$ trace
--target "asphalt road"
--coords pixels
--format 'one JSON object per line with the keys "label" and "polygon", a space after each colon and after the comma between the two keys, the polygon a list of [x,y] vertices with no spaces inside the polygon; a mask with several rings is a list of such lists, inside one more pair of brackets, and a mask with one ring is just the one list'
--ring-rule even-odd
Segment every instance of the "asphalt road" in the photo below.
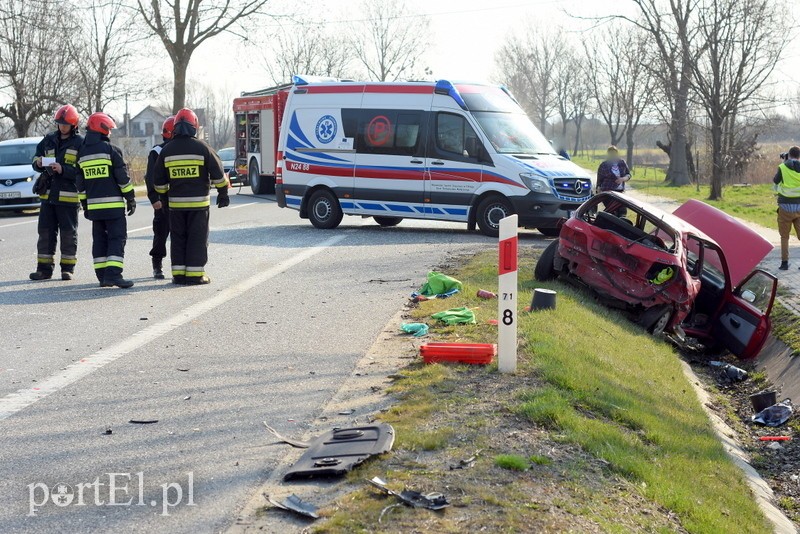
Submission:
{"label": "asphalt road", "polygon": [[[448,255],[494,245],[494,240],[466,232],[465,225],[406,220],[397,228],[381,229],[369,219],[346,218],[336,231],[318,231],[291,210],[281,210],[270,199],[234,194],[229,209],[212,208],[209,273],[213,281],[210,286],[180,287],[150,278],[150,207],[143,201],[128,222],[125,276],[137,282],[133,289],[99,288],[92,272],[90,224],[81,218],[77,278],[73,281],[30,282],[27,275],[35,267],[36,215],[0,215],[0,532],[217,532],[234,522],[240,509],[285,453],[282,447],[269,446],[262,420],[291,435],[300,435],[345,378],[385,324],[429,270]],[[524,243],[537,245],[542,238],[532,232]],[[133,424],[131,420],[158,420],[151,424]]]}

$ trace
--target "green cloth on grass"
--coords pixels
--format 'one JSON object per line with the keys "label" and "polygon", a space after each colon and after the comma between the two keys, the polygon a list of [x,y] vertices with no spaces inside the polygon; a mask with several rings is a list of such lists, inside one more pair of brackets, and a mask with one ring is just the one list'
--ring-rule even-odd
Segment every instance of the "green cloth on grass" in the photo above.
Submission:
{"label": "green cloth on grass", "polygon": [[405,323],[401,325],[401,329],[406,333],[412,334],[416,337],[421,337],[427,335],[429,331],[429,326],[424,323]]}
{"label": "green cloth on grass", "polygon": [[459,280],[439,272],[432,271],[427,274],[427,281],[422,287],[418,293],[425,296],[430,296],[443,294],[454,289],[461,290],[463,286]]}
{"label": "green cloth on grass", "polygon": [[476,324],[476,319],[475,314],[471,309],[464,307],[454,308],[441,312],[432,315],[432,318],[442,322],[448,325],[463,324]]}

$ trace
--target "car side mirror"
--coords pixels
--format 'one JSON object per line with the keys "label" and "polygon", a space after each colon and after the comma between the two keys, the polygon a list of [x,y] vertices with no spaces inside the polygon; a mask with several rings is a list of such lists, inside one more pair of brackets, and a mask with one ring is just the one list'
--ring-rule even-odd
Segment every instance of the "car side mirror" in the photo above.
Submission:
{"label": "car side mirror", "polygon": [[749,303],[754,303],[756,299],[756,295],[753,291],[749,290],[744,290],[740,295],[742,299]]}

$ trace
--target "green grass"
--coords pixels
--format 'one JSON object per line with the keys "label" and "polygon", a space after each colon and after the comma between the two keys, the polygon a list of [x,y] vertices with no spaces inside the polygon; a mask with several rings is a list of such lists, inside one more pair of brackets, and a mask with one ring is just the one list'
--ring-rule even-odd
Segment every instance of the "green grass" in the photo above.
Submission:
{"label": "green grass", "polygon": [[797,356],[800,352],[800,319],[795,313],[779,302],[775,302],[771,315],[772,325],[772,333],[789,347],[792,351],[792,356]]}
{"label": "green grass", "polygon": [[[709,202],[710,186],[702,184],[699,188],[695,185],[690,185],[675,187],[664,182],[665,176],[665,170],[656,167],[638,166],[635,170],[629,185],[636,190],[649,194],[668,198],[680,203],[684,202],[689,199],[696,199],[704,201],[733,216],[756,223],[769,228],[776,227],[776,199],[771,184],[762,184],[739,187],[728,186],[723,189],[723,199]],[[583,157],[573,159],[578,164],[588,169],[595,169],[601,160],[593,157]]]}
{"label": "green grass", "polygon": [[518,471],[526,471],[530,466],[530,462],[525,457],[513,454],[502,454],[495,457],[494,461],[496,466],[504,469]]}
{"label": "green grass", "polygon": [[[633,501],[673,514],[684,530],[695,533],[728,532],[770,532],[770,528],[753,499],[742,474],[726,454],[681,367],[680,359],[670,346],[653,338],[608,309],[596,305],[588,295],[557,283],[539,284],[532,281],[533,258],[523,247],[520,282],[519,309],[529,304],[533,287],[546,287],[558,290],[557,310],[519,314],[519,369],[514,377],[501,376],[494,365],[483,368],[413,364],[392,389],[400,401],[380,418],[395,425],[397,439],[394,454],[402,456],[406,450],[425,450],[426,434],[434,431],[430,421],[445,414],[470,413],[471,428],[438,425],[447,431],[432,442],[447,459],[467,457],[478,447],[491,451],[491,466],[484,462],[465,472],[474,485],[457,485],[466,493],[464,502],[497,507],[503,512],[487,514],[487,523],[460,523],[500,532],[529,528],[543,513],[535,506],[525,506],[531,475],[519,473],[537,464],[537,472],[557,467],[548,457],[531,453],[506,454],[507,444],[493,441],[493,424],[513,416],[519,422],[509,423],[525,433],[545,433],[553,443],[562,443],[568,450],[576,445],[601,462],[611,478],[620,477],[637,496]],[[465,285],[464,291],[448,300],[423,302],[413,313],[415,320],[428,320],[435,340],[496,342],[496,328],[485,321],[496,316],[497,302],[479,300],[474,293],[479,288],[497,291],[496,254],[492,251],[478,255],[455,274]],[[598,523],[607,531],[627,531],[615,522],[618,501],[608,499],[600,477],[589,483],[573,477],[586,476],[580,455],[573,458],[574,472],[560,458],[557,477],[566,496],[559,508]],[[368,473],[357,473],[360,478],[381,474],[392,480],[439,487],[450,483],[444,474],[431,469],[431,465],[414,452],[408,465],[367,463]],[[358,490],[354,501],[338,502],[332,520],[319,526],[321,531],[339,532],[368,528],[380,507]],[[471,414],[466,389],[478,379],[491,383],[516,383],[515,388],[494,391],[498,412]],[[448,307],[474,307],[479,324],[454,328],[437,327],[429,316]],[[455,525],[426,516],[410,516],[414,511],[403,511],[391,528],[402,530],[427,520],[420,532],[447,532]],[[625,515],[643,531],[663,530],[665,525],[648,513],[638,514],[635,504]],[[519,482],[494,483],[499,472],[519,478]],[[481,438],[464,437],[471,430]]]}

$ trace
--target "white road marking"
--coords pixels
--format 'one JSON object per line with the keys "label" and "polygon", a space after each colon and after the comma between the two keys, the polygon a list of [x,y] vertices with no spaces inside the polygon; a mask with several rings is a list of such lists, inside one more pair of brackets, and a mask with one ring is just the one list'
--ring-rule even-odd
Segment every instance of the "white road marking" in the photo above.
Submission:
{"label": "white road marking", "polygon": [[316,246],[307,248],[269,269],[237,283],[221,291],[214,296],[189,306],[165,321],[152,325],[109,347],[101,350],[70,365],[65,369],[38,382],[38,387],[21,389],[0,399],[0,421],[5,419],[53,393],[80,380],[106,365],[128,354],[169,333],[227,302],[335,245],[346,238],[348,234],[340,234],[325,241]]}
{"label": "white road marking", "polygon": [[140,231],[152,229],[152,226],[148,226],[144,227],[141,227],[136,229],[130,230],[128,230],[127,234],[138,232]]}
{"label": "white road marking", "polygon": [[257,204],[259,204],[256,202],[249,202],[251,203],[240,204],[233,206],[232,206],[228,209],[236,209],[252,205]]}
{"label": "white road marking", "polygon": [[0,228],[4,228],[11,227],[38,222],[38,216],[36,219],[20,222],[9,224],[4,225],[0,225]]}

